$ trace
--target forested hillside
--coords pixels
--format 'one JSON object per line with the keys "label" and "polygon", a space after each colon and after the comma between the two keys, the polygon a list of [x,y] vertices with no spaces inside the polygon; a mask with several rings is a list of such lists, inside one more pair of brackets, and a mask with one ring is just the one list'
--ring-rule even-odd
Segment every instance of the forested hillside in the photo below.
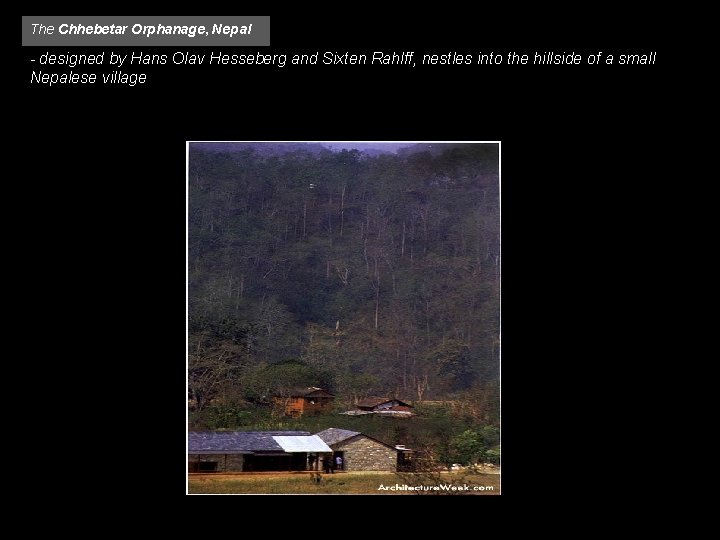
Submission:
{"label": "forested hillside", "polygon": [[393,153],[326,150],[312,144],[307,153],[299,143],[279,151],[277,146],[192,143],[189,164],[189,396],[194,412],[215,404],[233,406],[264,403],[273,395],[296,385],[322,386],[336,394],[341,407],[367,395],[389,395],[416,402],[428,400],[464,400],[473,404],[485,422],[499,420],[499,160],[497,144],[418,145]]}

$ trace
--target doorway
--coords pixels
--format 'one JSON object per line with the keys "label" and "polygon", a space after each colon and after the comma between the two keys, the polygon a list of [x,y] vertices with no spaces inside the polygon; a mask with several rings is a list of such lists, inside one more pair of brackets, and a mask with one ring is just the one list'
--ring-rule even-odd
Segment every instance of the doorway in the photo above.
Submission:
{"label": "doorway", "polygon": [[344,471],[346,466],[345,459],[345,455],[344,451],[337,451],[333,453],[332,460],[333,467],[335,471]]}

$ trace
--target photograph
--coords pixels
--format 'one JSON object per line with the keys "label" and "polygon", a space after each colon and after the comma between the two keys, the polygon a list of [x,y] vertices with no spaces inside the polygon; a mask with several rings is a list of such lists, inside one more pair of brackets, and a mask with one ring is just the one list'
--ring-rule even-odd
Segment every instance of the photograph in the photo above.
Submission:
{"label": "photograph", "polygon": [[187,141],[186,145],[187,243],[187,442],[186,494],[391,495],[501,495],[501,141]]}

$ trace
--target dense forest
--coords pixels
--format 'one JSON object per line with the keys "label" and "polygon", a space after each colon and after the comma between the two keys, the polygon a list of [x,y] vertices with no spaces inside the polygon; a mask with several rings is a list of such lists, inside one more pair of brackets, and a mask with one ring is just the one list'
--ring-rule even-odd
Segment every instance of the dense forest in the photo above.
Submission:
{"label": "dense forest", "polygon": [[500,226],[499,213],[499,150],[497,144],[418,144],[392,152],[347,150],[333,151],[320,144],[254,144],[191,143],[189,157],[188,273],[189,323],[189,398],[192,426],[209,426],[207,412],[251,410],[269,402],[271,397],[299,385],[323,387],[337,395],[338,411],[369,395],[392,396],[417,403],[431,402],[466,403],[481,426],[499,423]]}

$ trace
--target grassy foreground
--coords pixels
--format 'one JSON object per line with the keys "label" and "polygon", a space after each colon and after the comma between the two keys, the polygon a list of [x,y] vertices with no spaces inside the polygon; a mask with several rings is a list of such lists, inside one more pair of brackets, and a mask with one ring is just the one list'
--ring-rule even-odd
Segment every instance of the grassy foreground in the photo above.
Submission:
{"label": "grassy foreground", "polygon": [[[401,477],[392,473],[378,473],[356,472],[348,473],[323,475],[319,484],[313,482],[307,474],[252,475],[211,475],[191,476],[189,480],[189,494],[363,494],[400,495],[417,494],[412,490],[389,490],[378,489],[382,485],[386,487],[403,486],[445,486],[445,489],[427,491],[423,494],[457,494],[500,495],[500,474],[443,474],[439,482],[416,476],[406,474]],[[457,490],[447,489],[453,485]],[[470,489],[463,489],[466,484]],[[473,486],[480,486],[477,490]]]}

